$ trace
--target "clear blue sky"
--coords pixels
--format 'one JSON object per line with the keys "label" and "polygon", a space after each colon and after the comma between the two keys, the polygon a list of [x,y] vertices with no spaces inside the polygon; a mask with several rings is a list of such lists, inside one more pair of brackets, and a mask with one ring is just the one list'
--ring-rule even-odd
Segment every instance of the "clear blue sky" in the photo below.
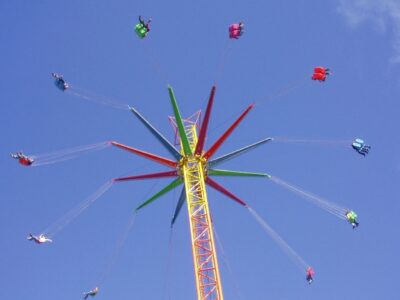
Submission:
{"label": "clear blue sky", "polygon": [[[399,215],[400,143],[399,139],[400,39],[400,6],[396,0],[374,1],[140,1],[48,1],[0,1],[0,97],[1,101],[0,210],[0,299],[80,299],[82,292],[93,287],[108,262],[118,238],[135,207],[151,193],[162,187],[168,180],[123,183],[116,185],[76,220],[57,235],[53,244],[39,246],[25,241],[26,233],[40,231],[94,191],[108,179],[121,175],[166,170],[160,166],[116,149],[108,149],[59,164],[24,169],[9,157],[10,152],[42,153],[111,139],[163,155],[169,155],[131,113],[79,99],[56,89],[49,72],[60,72],[74,85],[133,105],[170,139],[174,137],[166,116],[172,114],[165,79],[173,86],[183,115],[187,116],[204,106],[227,42],[227,26],[232,22],[243,20],[247,27],[243,38],[230,44],[218,86],[207,145],[211,144],[250,102],[257,105],[217,154],[222,154],[268,136],[337,140],[363,137],[373,148],[367,159],[357,154],[348,146],[271,143],[222,166],[240,170],[268,172],[342,205],[353,208],[359,215],[360,227],[353,231],[351,226],[265,179],[222,179],[218,180],[257,210],[269,223],[316,271],[314,285],[308,286],[303,275],[242,207],[214,191],[209,191],[209,200],[215,225],[234,276],[219,258],[225,299],[239,299],[235,287],[235,281],[243,299],[257,300],[266,299],[397,299],[400,266]],[[189,231],[186,209],[174,228],[172,257],[168,256],[169,223],[180,189],[170,193],[142,211],[114,267],[102,285],[97,299],[161,299],[186,300],[195,298]],[[262,101],[290,83],[310,76],[315,65],[328,65],[334,73],[324,85],[307,79],[305,84],[278,98]],[[139,14],[154,19],[148,40],[139,41],[133,30]],[[169,272],[166,265],[169,259],[173,262]]]}

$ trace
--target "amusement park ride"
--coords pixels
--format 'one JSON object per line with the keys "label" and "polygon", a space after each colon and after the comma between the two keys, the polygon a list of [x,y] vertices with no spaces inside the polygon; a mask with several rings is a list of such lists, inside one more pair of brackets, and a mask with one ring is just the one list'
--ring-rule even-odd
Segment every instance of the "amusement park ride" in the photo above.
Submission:
{"label": "amusement park ride", "polygon": [[271,140],[268,138],[215,159],[210,159],[253,107],[251,104],[237,119],[217,140],[208,150],[204,151],[204,145],[213,104],[216,86],[213,86],[209,98],[203,122],[202,122],[199,135],[197,135],[197,128],[199,124],[195,121],[183,120],[172,88],[168,87],[169,94],[174,113],[174,119],[178,134],[181,147],[180,153],[142,116],[134,108],[130,109],[160,141],[176,159],[175,161],[142,151],[113,141],[113,145],[130,152],[149,158],[174,170],[170,171],[118,178],[113,180],[118,181],[168,177],[177,177],[172,182],[138,207],[137,211],[179,185],[184,184],[184,188],[180,196],[172,222],[174,222],[186,199],[188,210],[197,294],[197,299],[223,299],[223,295],[211,220],[207,196],[206,185],[211,187],[224,194],[238,203],[246,207],[246,203],[215,181],[211,176],[251,176],[268,177],[268,174],[227,170],[215,169],[214,166]]}
{"label": "amusement park ride", "polygon": [[[299,257],[263,220],[242,200],[212,178],[220,176],[251,177],[262,177],[270,179],[303,196],[308,197],[310,201],[329,212],[351,223],[355,229],[358,225],[357,216],[353,211],[343,208],[305,192],[266,173],[260,173],[219,169],[215,168],[220,164],[251,150],[272,140],[272,138],[267,138],[214,159],[214,155],[254,106],[254,104],[249,105],[214,143],[207,149],[204,149],[216,91],[216,84],[211,90],[204,116],[200,123],[200,111],[187,119],[183,119],[172,87],[168,85],[168,91],[174,115],[170,120],[174,127],[180,149],[179,150],[165,137],[143,116],[133,106],[124,107],[129,109],[174,158],[173,160],[113,141],[78,148],[44,157],[44,163],[34,156],[26,156],[21,151],[11,155],[25,166],[31,166],[50,163],[60,155],[68,156],[72,154],[106,147],[111,145],[168,167],[169,171],[114,178],[93,197],[86,202],[80,207],[86,207],[106,191],[108,187],[117,182],[161,178],[174,178],[171,182],[136,208],[137,212],[168,192],[181,185],[183,186],[172,220],[172,226],[186,201],[188,212],[195,279],[198,300],[224,300],[219,269],[212,223],[207,196],[206,186],[213,188],[248,209],[271,236],[277,240],[279,245],[294,255],[305,272],[308,283],[313,281],[314,270]],[[149,23],[140,18],[140,22],[136,25],[135,30],[140,39],[145,38],[150,30]],[[330,72],[326,67],[315,67],[312,79],[320,82],[325,81]],[[68,84],[62,76],[56,73],[52,73],[57,87],[63,92],[67,92],[74,86]],[[243,22],[229,26],[229,38],[238,39],[243,33]],[[365,145],[364,140],[358,139],[351,145],[355,150],[364,156],[368,153],[370,146]],[[51,242],[50,235],[43,233],[38,236],[29,235],[27,240],[32,240],[39,244]],[[98,287],[84,294],[84,299],[98,294]],[[69,215],[62,222],[77,216],[83,210],[78,207],[77,212]]]}

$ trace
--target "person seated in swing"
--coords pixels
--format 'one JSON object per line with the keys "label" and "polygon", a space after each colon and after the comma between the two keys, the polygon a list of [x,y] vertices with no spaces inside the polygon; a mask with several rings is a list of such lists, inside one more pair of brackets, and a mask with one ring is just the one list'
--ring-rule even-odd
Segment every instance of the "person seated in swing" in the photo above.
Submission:
{"label": "person seated in swing", "polygon": [[32,241],[33,241],[38,244],[41,244],[49,242],[50,244],[52,241],[52,240],[44,235],[45,234],[41,234],[38,236],[36,236],[30,233],[27,238],[27,240]]}
{"label": "person seated in swing", "polygon": [[242,22],[238,22],[240,23],[235,23],[230,25],[229,28],[229,37],[232,39],[237,39],[241,36],[243,35],[244,31],[244,23]]}
{"label": "person seated in swing", "polygon": [[352,146],[352,148],[357,151],[357,152],[365,157],[369,152],[369,151],[371,148],[371,146],[365,144],[364,140],[360,139],[361,138],[357,138],[353,141]]}
{"label": "person seated in swing", "polygon": [[315,273],[312,267],[308,267],[306,271],[306,279],[309,284],[311,284],[313,281],[313,276]]}
{"label": "person seated in swing", "polygon": [[359,226],[359,222],[357,220],[358,216],[357,215],[354,211],[347,211],[345,214],[347,221],[352,225],[353,229],[354,229]]}
{"label": "person seated in swing", "polygon": [[68,89],[69,87],[69,85],[65,80],[62,75],[58,74],[53,72],[53,73],[50,74],[55,78],[55,85],[62,91],[64,91]]}
{"label": "person seated in swing", "polygon": [[148,33],[150,30],[150,24],[152,20],[151,18],[146,22],[140,15],[139,17],[139,23],[143,25],[142,26],[147,30]]}
{"label": "person seated in swing", "polygon": [[93,297],[96,296],[99,290],[98,286],[97,288],[96,286],[95,288],[91,290],[88,292],[84,292],[83,295],[83,299],[86,299],[84,300],[88,299],[89,296]]}
{"label": "person seated in swing", "polygon": [[20,164],[24,165],[25,166],[29,166],[33,164],[34,160],[34,159],[25,155],[21,152],[16,152],[18,153],[13,153],[12,152],[11,157],[18,160]]}
{"label": "person seated in swing", "polygon": [[330,76],[330,70],[331,69],[319,66],[314,68],[314,72],[312,76],[312,80],[316,80],[322,82],[324,82],[329,74]]}
{"label": "person seated in swing", "polygon": [[147,22],[140,16],[139,17],[139,23],[135,25],[135,30],[139,38],[143,39],[144,38],[145,38],[150,30],[150,26],[151,20],[150,18]]}

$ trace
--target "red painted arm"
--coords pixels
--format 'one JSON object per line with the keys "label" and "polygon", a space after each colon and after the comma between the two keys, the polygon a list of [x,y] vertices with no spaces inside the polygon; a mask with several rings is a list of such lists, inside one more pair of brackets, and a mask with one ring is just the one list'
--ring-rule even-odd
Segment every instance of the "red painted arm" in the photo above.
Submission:
{"label": "red painted arm", "polygon": [[206,180],[206,184],[207,184],[218,191],[224,194],[235,201],[242,205],[246,207],[248,207],[248,205],[243,201],[235,195],[229,191],[213,180],[209,177],[207,177]]}
{"label": "red painted arm", "polygon": [[204,159],[209,159],[219,148],[228,137],[239,124],[247,114],[254,106],[254,104],[251,104],[238,118],[224,133],[214,144],[204,155]]}
{"label": "red painted arm", "polygon": [[213,104],[216,87],[215,84],[212,88],[207,106],[206,111],[203,122],[200,132],[198,141],[196,147],[195,154],[201,155],[200,154],[202,153],[204,146],[205,139],[207,135],[207,131],[210,117]]}
{"label": "red painted arm", "polygon": [[113,181],[119,181],[138,180],[145,179],[158,178],[169,177],[173,177],[178,175],[178,173],[176,170],[174,171],[161,172],[145,174],[132,176],[117,178],[113,179]]}
{"label": "red painted arm", "polygon": [[135,148],[131,147],[112,141],[111,144],[122,149],[139,155],[152,160],[159,163],[166,165],[172,168],[176,168],[178,164],[178,163],[173,161],[154,154],[149,153]]}

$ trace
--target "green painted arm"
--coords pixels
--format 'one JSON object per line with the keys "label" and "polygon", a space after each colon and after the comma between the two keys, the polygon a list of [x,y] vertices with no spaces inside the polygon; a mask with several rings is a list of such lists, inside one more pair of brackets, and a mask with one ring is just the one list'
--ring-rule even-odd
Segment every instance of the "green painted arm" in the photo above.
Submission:
{"label": "green painted arm", "polygon": [[185,155],[191,155],[192,153],[184,128],[183,122],[181,117],[177,103],[173,90],[171,86],[168,86],[169,95],[170,97],[174,112],[175,117],[179,132],[180,137]]}
{"label": "green painted arm", "polygon": [[158,198],[165,194],[179,185],[183,183],[183,179],[179,177],[172,182],[161,190],[155,194],[150,198],[146,201],[136,208],[136,211],[140,210],[140,209],[149,204]]}
{"label": "green painted arm", "polygon": [[264,173],[247,172],[239,171],[225,170],[217,169],[208,169],[208,175],[211,176],[233,176],[252,177],[264,177],[271,178],[271,175]]}

